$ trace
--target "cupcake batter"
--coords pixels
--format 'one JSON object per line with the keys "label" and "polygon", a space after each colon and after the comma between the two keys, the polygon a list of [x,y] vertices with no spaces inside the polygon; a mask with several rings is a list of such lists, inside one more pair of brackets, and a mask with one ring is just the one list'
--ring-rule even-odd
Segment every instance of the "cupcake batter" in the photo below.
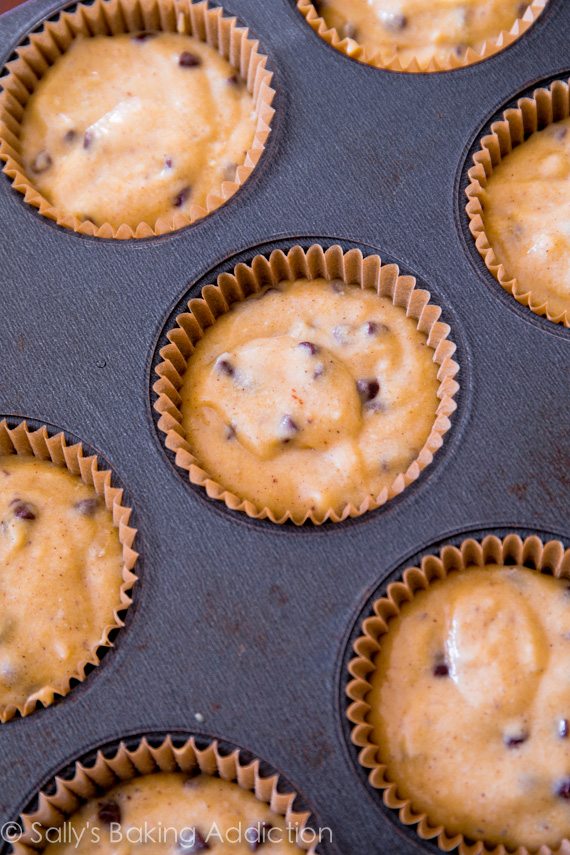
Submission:
{"label": "cupcake batter", "polygon": [[521,17],[529,4],[520,0],[318,0],[314,4],[328,26],[336,28],[340,36],[352,38],[371,51],[382,50],[397,53],[405,65],[415,58],[425,62],[435,57],[446,59],[451,52],[462,57],[468,47],[479,48],[483,42],[497,37],[501,31],[510,30],[517,18]]}
{"label": "cupcake batter", "polygon": [[387,765],[387,777],[398,784],[399,794],[411,799],[416,811],[425,811],[432,824],[441,824],[450,832],[508,847],[557,847],[563,838],[570,836],[570,680],[568,670],[570,651],[570,600],[568,580],[558,580],[522,567],[493,567],[457,572],[416,596],[389,625],[389,632],[382,639],[368,700],[374,743],[381,746],[380,757]]}
{"label": "cupcake batter", "polygon": [[484,227],[499,262],[503,264],[508,278],[516,277],[519,291],[532,293],[532,303],[548,303],[550,313],[555,316],[567,311],[570,316],[570,119],[549,126],[531,137],[515,149],[494,169],[482,198]]}
{"label": "cupcake batter", "polygon": [[[144,853],[150,855],[211,852],[215,855],[245,855],[258,850],[269,855],[285,855],[302,851],[296,844],[296,829],[287,825],[285,818],[273,812],[251,792],[242,789],[239,785],[208,775],[190,777],[177,773],[156,773],[131,780],[119,785],[99,799],[87,802],[71,819],[66,830],[67,841],[50,843],[43,851],[49,855],[86,854],[94,851],[116,855]],[[83,830],[83,835],[77,845],[76,840]]]}
{"label": "cupcake batter", "polygon": [[62,688],[82,663],[88,660],[107,626],[114,623],[114,610],[119,604],[122,579],[122,548],[110,514],[92,488],[63,468],[49,462],[14,454],[0,458],[0,707],[22,706],[31,695],[40,697],[47,687]]}
{"label": "cupcake batter", "polygon": [[192,205],[205,206],[208,193],[218,193],[224,180],[235,180],[237,165],[241,165],[253,140],[255,127],[253,100],[232,66],[207,44],[188,36],[169,33],[144,33],[136,35],[100,36],[76,40],[42,79],[25,109],[21,134],[23,159],[29,179],[53,206],[83,220],[88,219],[97,225],[109,223],[116,228],[125,223],[135,229],[142,221],[152,226],[160,216],[187,213]]}
{"label": "cupcake batter", "polygon": [[340,513],[349,501],[358,506],[369,496],[374,498],[415,460],[431,432],[438,404],[437,367],[425,337],[404,311],[372,291],[318,279],[284,283],[236,306],[208,329],[190,359],[181,394],[183,425],[190,445],[201,466],[223,487],[280,517],[289,510],[297,521],[310,510],[322,516],[331,508]]}

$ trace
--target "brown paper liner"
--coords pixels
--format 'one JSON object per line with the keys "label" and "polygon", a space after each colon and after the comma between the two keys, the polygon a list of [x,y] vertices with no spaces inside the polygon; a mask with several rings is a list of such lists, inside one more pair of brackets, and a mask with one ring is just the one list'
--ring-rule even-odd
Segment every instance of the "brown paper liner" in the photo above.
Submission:
{"label": "brown paper liner", "polygon": [[[450,327],[438,320],[442,309],[430,303],[430,292],[416,288],[415,277],[400,275],[397,264],[383,264],[378,254],[366,257],[356,248],[345,253],[338,244],[326,249],[316,243],[307,250],[295,245],[286,254],[280,250],[273,251],[268,259],[261,255],[256,256],[250,265],[238,264],[232,272],[219,275],[216,285],[207,285],[202,290],[202,298],[189,300],[188,311],[176,317],[176,326],[166,334],[170,343],[160,350],[161,361],[155,369],[158,376],[153,388],[157,396],[154,408],[160,415],[158,427],[165,436],[166,447],[175,454],[176,464],[187,472],[191,482],[205,488],[209,497],[225,502],[228,508],[243,512],[255,519],[266,519],[281,524],[290,520],[299,526],[309,520],[318,525],[327,520],[338,522],[379,507],[409,486],[432,461],[450,427],[450,417],[456,408],[454,397],[459,387],[455,379],[459,367],[452,357],[457,347],[448,338]],[[439,367],[439,404],[431,433],[415,461],[373,500],[369,496],[358,506],[347,504],[340,514],[330,508],[322,517],[310,511],[300,518],[289,512],[278,518],[269,507],[260,508],[229,491],[212,479],[195,458],[183,432],[180,391],[189,359],[197,342],[218,317],[228,311],[234,303],[242,301],[265,287],[291,278],[341,279],[344,283],[372,289],[406,310],[407,315],[417,320],[417,328],[426,335],[428,345],[434,350],[434,361]]]}
{"label": "brown paper liner", "polygon": [[132,510],[122,504],[123,491],[112,485],[111,472],[107,469],[100,469],[100,462],[96,455],[86,455],[80,442],[70,446],[62,432],[51,436],[45,426],[35,429],[29,428],[24,420],[11,428],[5,419],[0,422],[0,455],[19,454],[51,461],[56,465],[67,469],[88,485],[93,486],[98,496],[104,500],[107,510],[112,514],[113,522],[118,531],[123,557],[122,575],[123,581],[120,588],[113,623],[104,628],[98,641],[92,646],[86,659],[78,664],[75,671],[59,682],[44,687],[26,700],[22,706],[0,706],[0,722],[4,723],[18,715],[27,716],[39,706],[47,707],[53,703],[56,695],[65,696],[72,690],[72,681],[84,681],[87,675],[86,670],[89,666],[97,666],[100,661],[98,650],[102,647],[112,647],[113,643],[110,637],[114,631],[125,626],[121,615],[132,603],[130,592],[138,578],[133,571],[139,554],[132,547],[138,531],[128,525]]}
{"label": "brown paper liner", "polygon": [[[121,741],[112,757],[100,750],[97,754],[93,765],[86,766],[77,761],[71,779],[56,778],[54,794],[40,793],[37,809],[33,812],[23,814],[20,820],[24,832],[20,841],[13,846],[14,855],[29,855],[42,850],[42,845],[35,842],[39,829],[58,828],[76,812],[87,800],[98,797],[118,784],[138,776],[161,772],[181,772],[187,774],[199,771],[208,775],[216,775],[227,781],[234,782],[243,789],[254,793],[258,800],[267,804],[273,812],[284,817],[289,825],[302,831],[309,828],[310,812],[295,810],[296,792],[283,792],[282,781],[277,773],[264,777],[260,760],[243,760],[237,748],[229,753],[223,752],[216,740],[200,748],[193,736],[180,747],[176,747],[171,736],[167,736],[156,748],[144,738],[132,749]],[[311,845],[300,840],[298,846],[313,855],[317,851],[318,841]]]}
{"label": "brown paper liner", "polygon": [[374,67],[397,72],[418,73],[448,71],[469,66],[482,61],[503,50],[523,35],[532,25],[543,11],[549,0],[533,0],[522,17],[518,18],[510,29],[501,32],[496,36],[475,48],[470,48],[461,56],[457,56],[451,49],[447,56],[432,57],[428,60],[414,56],[408,63],[404,64],[396,52],[385,47],[375,49],[359,44],[357,40],[341,36],[336,28],[329,27],[310,0],[297,0],[297,7],[313,30],[328,44],[345,55],[360,62]]}
{"label": "brown paper liner", "polygon": [[[373,728],[368,719],[371,709],[367,699],[371,688],[369,677],[374,672],[376,656],[381,647],[382,638],[389,630],[390,621],[399,615],[402,606],[413,599],[416,593],[425,590],[434,582],[444,578],[453,572],[494,564],[502,565],[512,563],[557,577],[570,578],[570,549],[565,549],[560,541],[550,540],[545,543],[537,536],[529,536],[524,541],[514,532],[503,539],[490,534],[481,541],[466,538],[459,547],[447,545],[436,555],[426,555],[419,566],[405,569],[402,580],[389,584],[386,596],[376,600],[372,608],[373,614],[362,622],[362,633],[354,645],[355,656],[347,666],[352,679],[347,686],[346,693],[351,701],[346,714],[353,727],[351,737],[354,744],[359,747],[359,762],[365,768],[371,770],[368,777],[370,785],[383,791],[383,801],[388,808],[399,811],[399,818],[403,825],[415,825],[418,836],[423,840],[435,840],[440,849],[447,852],[458,848],[460,855],[479,855],[483,853],[506,855],[507,850],[501,845],[495,846],[482,840],[465,839],[462,834],[451,834],[443,826],[432,824],[427,814],[416,811],[411,800],[400,797],[397,783],[391,780],[386,766],[381,759],[381,746],[373,742]],[[556,855],[567,855],[570,851],[570,841],[564,840],[556,851]],[[540,855],[555,855],[550,847],[540,847]],[[518,847],[513,855],[530,855],[526,847]]]}
{"label": "brown paper liner", "polygon": [[468,199],[466,209],[469,219],[469,227],[478,251],[486,266],[502,287],[520,303],[536,314],[545,316],[552,322],[570,326],[570,310],[557,314],[550,310],[548,302],[534,297],[532,291],[525,291],[516,278],[511,276],[497,257],[486,233],[483,218],[485,191],[493,171],[514,148],[523,143],[532,134],[555,122],[567,119],[570,115],[570,81],[556,80],[547,88],[536,89],[531,97],[519,98],[516,108],[508,108],[503,113],[503,119],[491,124],[491,133],[481,139],[479,148],[473,156],[473,166],[468,170],[469,184],[465,191]]}
{"label": "brown paper liner", "polygon": [[[271,106],[275,93],[271,86],[272,73],[266,69],[267,57],[258,52],[258,42],[248,37],[248,30],[237,25],[235,18],[225,17],[222,8],[208,8],[208,3],[189,0],[97,0],[91,5],[78,4],[74,11],[61,13],[56,21],[46,21],[41,30],[29,35],[29,43],[17,47],[17,58],[6,65],[9,74],[1,80],[4,90],[0,96],[0,158],[5,164],[3,170],[12,180],[14,188],[23,194],[26,202],[37,208],[42,215],[75,232],[96,237],[121,239],[144,238],[168,233],[188,225],[214,211],[230,198],[249,177],[260,159],[270,133],[274,111]],[[257,122],[253,141],[233,181],[226,181],[207,197],[206,209],[193,204],[188,214],[179,212],[162,216],[153,224],[142,222],[134,229],[125,223],[116,228],[107,223],[97,226],[89,220],[83,221],[55,207],[35,189],[23,166],[20,147],[20,125],[28,99],[45,73],[69,47],[76,38],[100,35],[112,35],[145,30],[183,33],[195,36],[217,50],[239,72],[253,98]]]}

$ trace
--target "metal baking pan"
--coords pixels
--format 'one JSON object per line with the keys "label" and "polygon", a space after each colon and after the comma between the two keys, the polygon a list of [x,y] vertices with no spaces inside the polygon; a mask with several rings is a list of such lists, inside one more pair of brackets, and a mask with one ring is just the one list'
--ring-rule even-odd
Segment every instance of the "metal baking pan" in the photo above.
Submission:
{"label": "metal baking pan", "polygon": [[[341,55],[317,38],[290,0],[228,0],[224,8],[251,28],[270,60],[277,95],[273,134],[259,166],[242,190],[211,216],[170,236],[126,242],[81,237],[44,220],[0,175],[0,343],[0,415],[35,419],[80,438],[107,460],[135,506],[141,562],[135,600],[114,647],[83,684],[54,706],[0,727],[0,825],[16,818],[57,771],[102,745],[130,735],[171,731],[216,736],[267,760],[305,797],[320,825],[333,828],[333,843],[321,846],[324,855],[402,855],[435,850],[389,816],[358,766],[344,718],[347,650],[370,597],[410,559],[446,539],[477,531],[525,530],[569,538],[570,452],[569,332],[536,316],[502,291],[473,250],[463,211],[466,158],[489,121],[521,92],[569,72],[570,2],[553,0],[531,30],[509,48],[478,65],[449,73],[405,75],[368,68]],[[401,497],[355,521],[298,528],[248,520],[208,500],[176,470],[157,433],[152,408],[152,373],[165,325],[182,301],[237,261],[274,248],[316,241],[379,253],[419,279],[440,306],[457,345],[461,387],[453,427],[431,467]],[[0,17],[2,66],[30,30],[62,7],[60,3],[32,0]]]}

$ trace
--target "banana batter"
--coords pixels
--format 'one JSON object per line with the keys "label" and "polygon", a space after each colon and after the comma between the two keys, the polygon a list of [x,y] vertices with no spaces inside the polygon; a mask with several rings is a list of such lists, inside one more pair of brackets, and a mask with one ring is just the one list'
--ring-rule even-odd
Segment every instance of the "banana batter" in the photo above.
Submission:
{"label": "banana batter", "polygon": [[294,520],[303,519],[308,511],[323,515],[331,508],[340,513],[349,501],[358,506],[368,497],[374,498],[417,458],[431,431],[436,416],[438,383],[434,353],[405,311],[371,290],[320,279],[285,282],[235,306],[206,331],[190,358],[182,389],[182,423],[189,443],[199,463],[219,484],[262,509],[267,506],[278,517],[291,510]]}
{"label": "banana batter", "polygon": [[425,813],[432,824],[442,824],[449,833],[463,833],[466,837],[508,847],[525,846],[535,851],[544,844],[555,849],[570,833],[570,678],[567,670],[570,653],[570,599],[568,582],[520,567],[493,567],[457,572],[416,595],[389,624],[388,633],[382,637],[367,701],[372,709],[368,718],[390,781],[397,782],[399,794],[410,799],[415,809]]}
{"label": "banana batter", "polygon": [[122,580],[122,547],[110,513],[92,488],[65,469],[49,462],[14,454],[0,457],[0,705],[21,707],[31,695],[42,700],[49,687],[63,689],[82,663],[91,659],[106,627],[114,623],[114,611],[119,605]]}
{"label": "banana batter", "polygon": [[169,33],[141,33],[77,39],[46,74],[26,105],[21,132],[23,159],[29,179],[54,207],[97,225],[109,223],[116,228],[124,223],[134,228],[143,222],[153,226],[160,216],[187,213],[193,204],[204,208],[210,192],[219,193],[223,181],[235,180],[237,166],[242,164],[254,137],[255,123],[253,100],[234,68],[212,47],[193,37]]}

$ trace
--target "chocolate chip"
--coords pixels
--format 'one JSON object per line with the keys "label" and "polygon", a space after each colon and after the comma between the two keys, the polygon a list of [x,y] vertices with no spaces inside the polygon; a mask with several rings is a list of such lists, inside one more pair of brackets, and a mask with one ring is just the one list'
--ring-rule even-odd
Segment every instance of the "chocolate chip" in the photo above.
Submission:
{"label": "chocolate chip", "polygon": [[101,823],[108,825],[119,823],[121,822],[121,810],[119,805],[115,800],[111,799],[104,802],[100,803],[98,811],[98,818]]}
{"label": "chocolate chip", "polygon": [[455,46],[454,51],[457,57],[462,58],[464,55],[466,51],[466,46],[463,44],[459,44]]}
{"label": "chocolate chip", "polygon": [[286,414],[281,419],[279,425],[279,438],[285,443],[289,442],[300,430],[300,428],[290,415]]}
{"label": "chocolate chip", "polygon": [[356,39],[358,31],[356,25],[351,22],[346,22],[342,28],[342,36],[346,38],[352,39]]}
{"label": "chocolate chip", "polygon": [[566,739],[570,734],[570,725],[568,719],[561,719],[558,724],[558,734],[561,739]]}
{"label": "chocolate chip", "polygon": [[505,736],[504,741],[505,746],[511,749],[517,748],[521,745],[526,742],[528,738],[528,734],[524,733],[519,733],[521,734]]}
{"label": "chocolate chip", "polygon": [[133,41],[140,42],[144,42],[155,37],[157,34],[154,32],[146,31],[142,31],[139,33],[135,34],[132,38]]}
{"label": "chocolate chip", "polygon": [[84,135],[83,142],[83,147],[85,150],[89,149],[93,141],[93,136],[91,131],[87,130]]}
{"label": "chocolate chip", "polygon": [[449,677],[449,667],[446,662],[442,661],[438,661],[434,666],[433,671],[433,675],[438,678]]}
{"label": "chocolate chip", "polygon": [[164,163],[164,167],[167,169],[172,169],[173,167],[173,162],[172,158],[169,157],[165,159]]}
{"label": "chocolate chip", "polygon": [[255,852],[263,845],[272,842],[269,838],[269,832],[274,828],[270,823],[263,821],[254,826],[249,827],[246,832],[246,838],[248,842],[250,850]]}
{"label": "chocolate chip", "polygon": [[231,85],[236,87],[238,86],[243,82],[237,72],[230,75],[227,79],[227,83]]}
{"label": "chocolate chip", "polygon": [[313,379],[317,379],[325,374],[325,367],[323,363],[319,363],[316,367],[313,373]]}
{"label": "chocolate chip", "polygon": [[30,521],[36,519],[37,513],[37,509],[29,503],[18,499],[11,501],[12,512],[16,518]]}
{"label": "chocolate chip", "polygon": [[225,436],[226,440],[231,440],[235,438],[236,436],[236,431],[234,426],[230,424],[226,428],[225,432]]}
{"label": "chocolate chip", "polygon": [[228,359],[221,357],[216,361],[215,366],[217,370],[229,377],[234,376],[235,372],[234,366],[232,364]]}
{"label": "chocolate chip", "polygon": [[365,334],[371,336],[376,336],[388,332],[389,329],[388,326],[380,322],[372,321],[365,323],[363,329]]}
{"label": "chocolate chip", "polygon": [[568,131],[568,127],[561,126],[556,129],[553,135],[556,140],[561,141],[567,137]]}
{"label": "chocolate chip", "polygon": [[566,778],[559,781],[556,787],[555,792],[557,796],[566,800],[570,800],[570,779]]}
{"label": "chocolate chip", "polygon": [[320,352],[320,348],[312,342],[308,341],[303,341],[298,344],[298,347],[305,349],[310,355],[315,355]]}
{"label": "chocolate chip", "polygon": [[93,516],[98,508],[99,506],[99,500],[96,498],[89,498],[87,499],[81,500],[74,505],[74,507],[81,515],[88,516]]}
{"label": "chocolate chip", "polygon": [[180,54],[179,61],[179,66],[184,68],[199,67],[202,63],[202,59],[197,55],[187,51],[185,51]]}
{"label": "chocolate chip", "polygon": [[357,381],[356,386],[362,402],[366,403],[374,399],[378,395],[380,388],[380,384],[376,379],[372,378],[373,379],[362,379]]}
{"label": "chocolate chip", "polygon": [[46,171],[51,167],[53,162],[50,154],[46,151],[42,151],[37,154],[32,163],[32,169],[36,174],[40,174]]}
{"label": "chocolate chip", "polygon": [[174,207],[182,207],[189,198],[191,191],[191,187],[185,187],[174,197],[173,202]]}
{"label": "chocolate chip", "polygon": [[179,852],[186,853],[189,855],[205,851],[210,850],[210,846],[204,837],[198,829],[194,827],[183,830],[179,838],[177,848]]}
{"label": "chocolate chip", "polygon": [[401,31],[406,28],[408,21],[405,14],[387,11],[383,11],[380,15],[381,22],[385,28],[393,32]]}
{"label": "chocolate chip", "polygon": [[65,133],[64,137],[64,141],[69,144],[73,143],[75,140],[77,136],[77,132],[75,130],[71,129]]}

